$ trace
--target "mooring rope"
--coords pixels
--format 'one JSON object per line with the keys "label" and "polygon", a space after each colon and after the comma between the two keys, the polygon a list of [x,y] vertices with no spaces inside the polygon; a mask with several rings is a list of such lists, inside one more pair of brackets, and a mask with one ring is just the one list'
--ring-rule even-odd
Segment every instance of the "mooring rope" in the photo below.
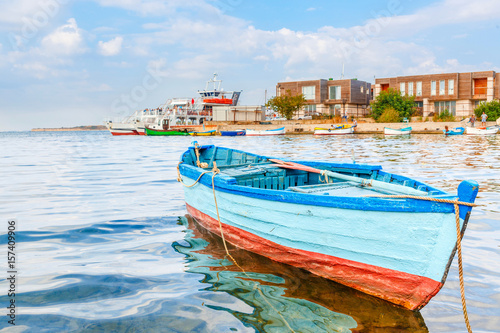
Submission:
{"label": "mooring rope", "polygon": [[[182,161],[178,163],[177,168],[178,176],[177,180],[187,187],[191,187],[197,184],[203,175],[210,172],[213,172],[212,179],[212,187],[215,205],[219,227],[220,232],[221,236],[224,246],[226,254],[231,260],[242,272],[248,279],[252,280],[252,277],[241,267],[230,253],[228,249],[223,230],[218,208],[215,189],[214,179],[216,175],[220,173],[220,171],[217,167],[215,162],[212,170],[203,172],[194,183],[190,185],[186,185],[182,180],[180,173],[179,166],[182,162]],[[255,288],[264,300],[281,318],[291,332],[295,333],[295,332],[281,313],[269,302],[267,298],[262,291],[257,283],[254,288]]]}
{"label": "mooring rope", "polygon": [[460,220],[459,213],[459,205],[474,207],[478,205],[473,203],[463,202],[456,200],[442,199],[429,197],[425,197],[406,195],[387,195],[385,196],[369,196],[372,197],[388,198],[405,199],[413,199],[429,201],[446,203],[450,203],[454,205],[455,217],[456,221],[457,243],[457,249],[459,272],[459,278],[461,297],[462,307],[466,326],[469,333],[472,333],[472,331],[469,320],[466,305],[465,290],[464,286],[463,269],[462,261],[461,242]]}

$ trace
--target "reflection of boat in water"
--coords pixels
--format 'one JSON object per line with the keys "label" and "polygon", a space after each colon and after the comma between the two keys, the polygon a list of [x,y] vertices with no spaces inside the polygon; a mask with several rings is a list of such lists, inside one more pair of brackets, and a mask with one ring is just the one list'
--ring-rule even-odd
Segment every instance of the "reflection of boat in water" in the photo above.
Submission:
{"label": "reflection of boat in water", "polygon": [[[403,309],[392,304],[286,264],[282,264],[228,244],[231,255],[246,273],[246,275],[227,258],[222,240],[199,225],[188,214],[179,220],[189,229],[185,238],[189,245],[174,244],[174,248],[188,257],[188,272],[205,274],[204,283],[212,284],[212,287],[204,289],[216,292],[225,292],[243,301],[255,310],[242,313],[219,305],[211,307],[229,312],[244,323],[260,332],[274,332],[289,325],[295,332],[429,332],[420,313]],[[257,286],[262,290],[265,300],[258,291]],[[281,317],[276,311],[280,311]]]}

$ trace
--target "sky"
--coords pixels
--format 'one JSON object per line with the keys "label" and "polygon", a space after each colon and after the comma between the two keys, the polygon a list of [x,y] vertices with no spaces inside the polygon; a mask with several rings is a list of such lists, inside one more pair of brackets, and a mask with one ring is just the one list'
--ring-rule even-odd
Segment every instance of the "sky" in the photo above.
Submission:
{"label": "sky", "polygon": [[340,78],[344,66],[344,77],[374,82],[376,77],[491,70],[500,71],[500,0],[385,0],[381,1],[297,0],[65,0],[0,0],[0,131],[16,131],[44,127],[64,127],[101,124],[108,119],[118,120],[139,109],[159,107],[172,97],[195,97],[214,73],[219,74],[224,90],[243,90],[239,104],[248,105],[264,104],[265,99],[274,96],[277,82],[294,80]]}

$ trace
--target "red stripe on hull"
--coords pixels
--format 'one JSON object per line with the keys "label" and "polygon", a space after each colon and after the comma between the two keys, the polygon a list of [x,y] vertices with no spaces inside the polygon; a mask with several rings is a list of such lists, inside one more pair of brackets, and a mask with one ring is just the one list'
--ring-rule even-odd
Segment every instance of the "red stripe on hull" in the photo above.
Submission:
{"label": "red stripe on hull", "polygon": [[[280,245],[238,228],[226,224],[222,224],[225,239],[233,245],[264,256],[274,260],[307,270],[315,274],[396,304],[411,310],[417,310],[426,305],[429,301],[442,287],[441,283],[428,278],[357,262],[318,253],[301,250]],[[203,227],[220,236],[219,221],[199,211],[186,203],[187,210]]]}
{"label": "red stripe on hull", "polygon": [[138,135],[138,133],[136,132],[112,132],[110,133],[114,136],[132,135]]}

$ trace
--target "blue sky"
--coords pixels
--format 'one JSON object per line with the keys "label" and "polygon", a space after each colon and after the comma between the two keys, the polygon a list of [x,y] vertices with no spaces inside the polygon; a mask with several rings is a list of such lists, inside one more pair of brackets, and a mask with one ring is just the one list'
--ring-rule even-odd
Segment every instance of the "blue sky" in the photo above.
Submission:
{"label": "blue sky", "polygon": [[214,72],[218,73],[226,90],[243,90],[240,102],[244,104],[263,104],[266,88],[269,96],[274,95],[276,82],[288,80],[339,78],[345,63],[345,78],[355,78],[373,82],[375,77],[484,70],[499,70],[500,0],[443,0],[329,1],[187,0],[22,0],[12,1],[0,0],[0,131],[27,130],[37,127],[55,127],[102,124],[106,118],[120,118],[142,108],[156,107],[173,97],[194,97]]}

